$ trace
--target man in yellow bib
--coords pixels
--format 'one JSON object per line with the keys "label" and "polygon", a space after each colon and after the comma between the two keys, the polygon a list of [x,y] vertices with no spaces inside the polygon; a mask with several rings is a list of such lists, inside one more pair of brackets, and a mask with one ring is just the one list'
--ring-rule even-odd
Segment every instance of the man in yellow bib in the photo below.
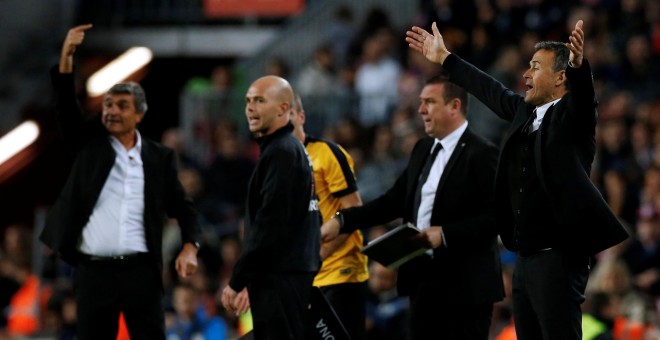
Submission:
{"label": "man in yellow bib", "polygon": [[[362,232],[357,230],[349,234],[343,234],[332,242],[323,244],[321,249],[322,267],[312,284],[320,288],[353,340],[365,339],[365,308],[368,273],[366,256],[359,252],[363,244]],[[291,111],[291,121],[294,126],[294,133],[304,144],[312,162],[316,191],[319,201],[319,206],[324,222],[332,218],[337,211],[349,207],[362,205],[353,170],[353,161],[349,154],[340,146],[333,142],[306,135],[304,130],[305,114],[300,97],[296,94]]]}

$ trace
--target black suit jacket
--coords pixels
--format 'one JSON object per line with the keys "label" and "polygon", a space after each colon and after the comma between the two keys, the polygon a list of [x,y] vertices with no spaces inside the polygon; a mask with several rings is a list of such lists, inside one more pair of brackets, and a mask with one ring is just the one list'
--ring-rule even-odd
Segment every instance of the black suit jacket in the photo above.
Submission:
{"label": "black suit jacket", "polygon": [[[56,97],[58,116],[65,142],[76,153],[71,172],[56,202],[49,212],[44,230],[39,239],[61,256],[66,261],[74,265],[80,260],[77,246],[83,228],[87,223],[109,173],[115,162],[115,152],[110,143],[108,134],[98,118],[85,118],[81,113],[76,101],[72,74],[61,74],[54,67],[51,74]],[[141,155],[143,163],[145,181],[144,186],[144,224],[147,247],[154,260],[158,265],[162,264],[162,231],[166,214],[178,220],[182,233],[182,242],[197,242],[199,235],[199,229],[192,203],[186,196],[178,179],[174,154],[172,150],[143,137]]]}
{"label": "black suit jacket", "polygon": [[[399,294],[408,295],[423,277],[438,284],[438,291],[445,299],[455,302],[480,304],[498,301],[503,297],[501,269],[497,247],[497,234],[492,207],[493,184],[497,154],[496,147],[474,133],[468,128],[461,137],[444,170],[437,189],[431,219],[431,226],[442,226],[446,244],[434,249],[434,255],[430,265],[423,265],[422,258],[413,259],[400,267],[397,282]],[[412,222],[414,210],[414,196],[420,173],[435,139],[427,137],[420,140],[413,149],[408,166],[392,187],[385,194],[363,206],[342,210],[344,217],[344,226],[342,232],[386,223],[401,217],[404,222]]]}
{"label": "black suit jacket", "polygon": [[[595,153],[595,128],[597,120],[596,103],[591,70],[588,62],[585,58],[580,69],[568,67],[566,71],[569,91],[562,99],[546,112],[535,140],[535,163],[542,187],[549,199],[551,211],[558,223],[556,232],[561,234],[559,247],[572,252],[594,254],[625,240],[629,235],[590,180],[589,176]],[[498,162],[496,186],[496,200],[500,233],[505,246],[512,249],[514,218],[510,203],[507,182],[506,165],[501,161],[507,159],[512,147],[511,138],[529,118],[535,107],[524,102],[523,97],[506,88],[496,80],[452,53],[444,62],[443,67],[449,72],[451,80],[474,95],[498,115],[511,123],[505,137]]]}

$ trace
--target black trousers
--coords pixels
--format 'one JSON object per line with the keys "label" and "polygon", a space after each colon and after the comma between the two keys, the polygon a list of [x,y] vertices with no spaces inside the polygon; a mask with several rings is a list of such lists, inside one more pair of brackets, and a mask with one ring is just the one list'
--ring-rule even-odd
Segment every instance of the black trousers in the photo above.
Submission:
{"label": "black trousers", "polygon": [[352,340],[362,340],[366,339],[365,321],[366,315],[366,300],[367,282],[360,282],[358,283],[345,283],[321,287],[321,290],[342,323]]}
{"label": "black trousers", "polygon": [[585,299],[584,295],[589,273],[589,257],[584,255],[567,254],[557,250],[553,249],[539,252],[526,256],[517,256],[512,282],[513,294],[513,309],[515,326],[518,339],[523,340],[548,340],[559,339],[566,340],[573,339],[578,340],[582,338],[581,323],[581,310],[580,306]]}
{"label": "black trousers", "polygon": [[[447,340],[487,340],[491,323],[493,303],[474,305],[446,300],[447,292],[442,291],[438,284],[428,281],[423,281],[410,294],[410,339],[415,340],[440,339]],[[448,276],[448,280],[453,279]]]}
{"label": "black trousers", "polygon": [[289,340],[299,340],[308,339],[307,333],[308,327],[308,307],[311,295],[312,283],[316,273],[269,273],[258,277],[248,286],[254,331],[254,340]]}
{"label": "black trousers", "polygon": [[163,291],[160,271],[156,263],[146,256],[138,256],[123,260],[84,260],[78,265],[74,279],[77,308],[77,334],[79,340],[116,339],[120,312],[123,312],[127,327],[132,340],[138,340],[165,339],[164,324],[164,314],[162,306]]}

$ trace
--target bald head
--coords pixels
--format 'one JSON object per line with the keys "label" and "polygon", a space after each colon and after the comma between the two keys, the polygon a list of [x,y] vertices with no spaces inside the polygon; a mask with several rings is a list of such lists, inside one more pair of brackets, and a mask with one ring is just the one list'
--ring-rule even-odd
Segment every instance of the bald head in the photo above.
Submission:
{"label": "bald head", "polygon": [[269,134],[286,125],[289,121],[289,115],[294,98],[293,91],[288,81],[278,76],[266,76],[258,79],[251,84],[246,94],[246,106],[245,111],[249,126],[250,131],[258,137]]}
{"label": "bald head", "polygon": [[292,103],[294,98],[294,93],[291,86],[288,81],[283,78],[277,76],[269,75],[270,76],[265,76],[258,79],[253,83],[253,86],[264,86],[271,91],[273,91],[275,96],[277,96],[278,100],[289,103]]}

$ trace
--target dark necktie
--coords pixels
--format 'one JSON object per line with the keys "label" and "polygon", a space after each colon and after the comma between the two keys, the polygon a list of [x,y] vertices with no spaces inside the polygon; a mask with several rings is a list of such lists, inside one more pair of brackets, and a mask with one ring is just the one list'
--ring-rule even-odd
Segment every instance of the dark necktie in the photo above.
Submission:
{"label": "dark necktie", "polygon": [[430,171],[435,160],[439,152],[442,148],[442,143],[435,143],[432,151],[430,155],[428,156],[420,174],[417,185],[415,195],[415,199],[413,209],[413,223],[417,223],[418,212],[421,201],[421,194],[422,188],[428,178]]}
{"label": "dark necktie", "polygon": [[537,109],[534,109],[533,113],[525,124],[521,131],[524,133],[529,134],[533,133],[534,131],[533,124],[537,117]]}

